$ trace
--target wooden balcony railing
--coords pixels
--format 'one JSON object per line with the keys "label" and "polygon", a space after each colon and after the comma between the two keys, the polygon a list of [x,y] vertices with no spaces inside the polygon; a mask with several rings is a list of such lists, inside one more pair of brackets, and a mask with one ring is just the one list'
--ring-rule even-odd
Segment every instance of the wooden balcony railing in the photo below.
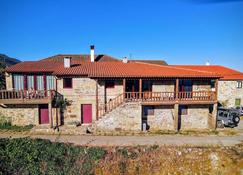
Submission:
{"label": "wooden balcony railing", "polygon": [[112,110],[120,105],[125,102],[146,102],[151,103],[149,102],[168,103],[176,103],[174,102],[183,103],[187,103],[187,102],[195,104],[209,102],[209,103],[217,101],[216,100],[216,92],[210,91],[195,91],[191,92],[177,92],[179,93],[173,92],[127,92],[119,95],[115,98],[103,105],[99,107],[98,112],[99,117]]}
{"label": "wooden balcony railing", "polygon": [[0,93],[0,103],[9,103],[14,102],[29,101],[46,100],[51,100],[55,95],[55,91],[53,90],[1,90]]}

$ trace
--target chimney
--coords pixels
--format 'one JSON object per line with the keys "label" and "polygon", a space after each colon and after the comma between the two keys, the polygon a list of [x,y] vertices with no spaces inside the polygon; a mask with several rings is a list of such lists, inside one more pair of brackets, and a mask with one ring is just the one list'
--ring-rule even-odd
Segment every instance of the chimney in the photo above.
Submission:
{"label": "chimney", "polygon": [[64,68],[70,68],[71,66],[71,57],[64,57]]}
{"label": "chimney", "polygon": [[91,62],[94,62],[95,60],[94,49],[94,45],[91,45],[90,48],[90,54]]}
{"label": "chimney", "polygon": [[122,61],[124,63],[128,63],[128,58],[126,57],[124,57]]}
{"label": "chimney", "polygon": [[208,61],[204,64],[207,66],[211,65],[210,64],[210,62]]}

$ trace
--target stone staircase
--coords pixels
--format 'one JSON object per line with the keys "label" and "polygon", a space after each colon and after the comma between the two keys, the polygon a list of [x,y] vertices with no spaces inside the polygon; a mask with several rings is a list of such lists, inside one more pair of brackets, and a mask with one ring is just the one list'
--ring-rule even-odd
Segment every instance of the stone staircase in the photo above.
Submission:
{"label": "stone staircase", "polygon": [[117,106],[108,112],[107,112],[101,117],[96,121],[95,120],[92,124],[92,132],[100,132],[129,131],[136,131],[141,129],[141,112],[142,114],[141,106],[139,102],[124,102]]}

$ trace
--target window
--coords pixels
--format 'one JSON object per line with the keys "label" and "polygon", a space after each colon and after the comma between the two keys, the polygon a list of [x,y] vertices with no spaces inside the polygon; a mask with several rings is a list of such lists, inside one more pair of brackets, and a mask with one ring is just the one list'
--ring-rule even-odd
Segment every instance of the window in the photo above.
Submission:
{"label": "window", "polygon": [[154,115],[154,106],[145,106],[144,109],[144,115],[146,116],[150,115]]}
{"label": "window", "polygon": [[13,80],[14,84],[13,82],[14,88],[16,90],[23,90],[24,88],[24,76],[23,75],[15,74],[13,76]]}
{"label": "window", "polygon": [[106,84],[106,88],[114,88],[115,84],[114,81],[106,81],[105,84]]}
{"label": "window", "polygon": [[63,78],[63,88],[72,88],[72,78]]}
{"label": "window", "polygon": [[27,78],[27,89],[34,89],[34,76],[32,75],[28,75]]}
{"label": "window", "polygon": [[237,81],[237,88],[242,88],[243,86],[243,85],[242,81]]}
{"label": "window", "polygon": [[48,75],[46,77],[46,89],[49,90],[54,90],[56,85],[56,84],[54,76]]}
{"label": "window", "polygon": [[241,104],[241,99],[235,99],[235,106],[240,106]]}
{"label": "window", "polygon": [[38,75],[37,77],[36,75],[37,85],[37,90],[44,90],[44,80],[43,75]]}
{"label": "window", "polygon": [[188,106],[184,105],[180,105],[182,106],[179,106],[179,115],[188,115]]}

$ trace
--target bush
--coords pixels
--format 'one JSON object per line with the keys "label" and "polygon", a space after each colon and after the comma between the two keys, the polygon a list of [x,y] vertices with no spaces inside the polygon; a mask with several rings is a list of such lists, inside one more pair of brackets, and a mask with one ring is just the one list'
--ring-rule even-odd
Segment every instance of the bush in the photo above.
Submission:
{"label": "bush", "polygon": [[77,147],[66,144],[60,143],[53,143],[47,140],[38,139],[22,138],[16,139],[0,139],[0,174],[94,174],[94,167],[98,161],[104,157],[107,152],[101,148],[93,148]]}

